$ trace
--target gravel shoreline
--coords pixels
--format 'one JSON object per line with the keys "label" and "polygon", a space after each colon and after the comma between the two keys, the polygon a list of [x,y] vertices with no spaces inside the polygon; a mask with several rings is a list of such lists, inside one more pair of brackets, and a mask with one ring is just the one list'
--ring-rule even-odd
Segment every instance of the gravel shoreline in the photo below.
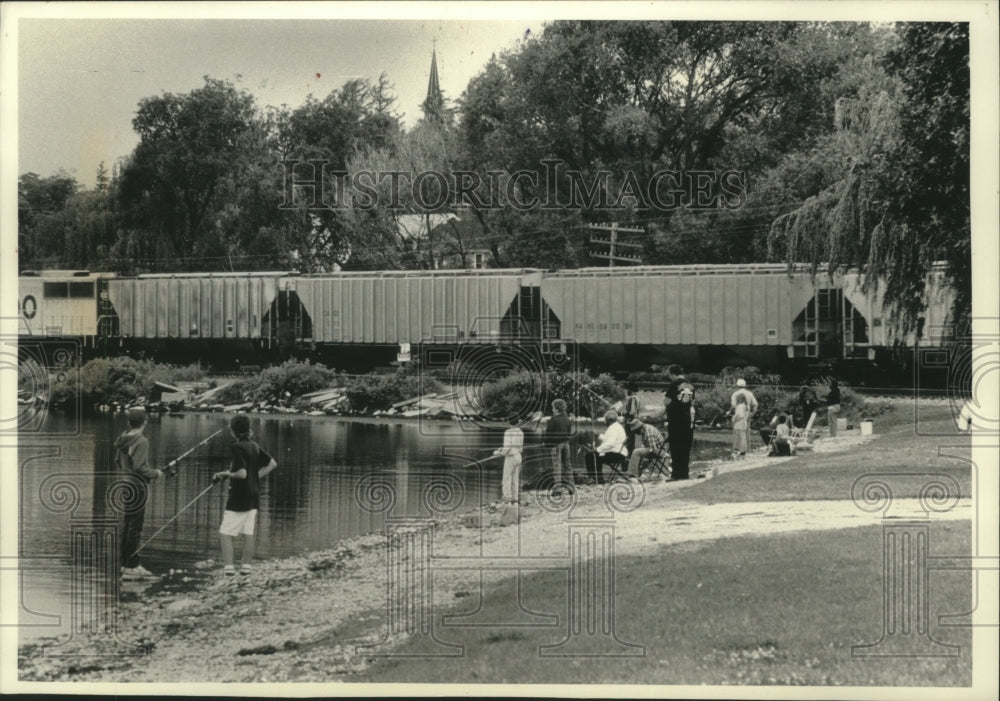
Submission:
{"label": "gravel shoreline", "polygon": [[[191,592],[181,593],[166,591],[140,592],[119,604],[116,624],[56,645],[54,639],[36,641],[19,649],[19,678],[24,681],[168,682],[337,681],[365,668],[372,650],[389,650],[402,636],[387,636],[387,535],[376,533],[350,539],[333,549],[302,556],[258,562],[250,574],[227,581],[214,563]],[[602,520],[613,525],[616,554],[637,554],[675,542],[711,539],[745,533],[751,517],[753,533],[854,526],[877,522],[877,516],[859,511],[850,501],[747,503],[705,505],[682,501],[680,491],[703,480],[580,486],[573,500],[554,501],[544,492],[522,493],[519,525],[500,525],[505,509],[462,511],[442,520],[420,522],[393,531],[396,545],[408,533],[432,549],[434,557],[561,557],[568,552],[567,528],[572,520]],[[486,594],[501,580],[515,573],[467,569],[435,569],[433,579],[433,608],[453,607],[466,597]],[[707,478],[725,472],[746,470],[795,458],[766,458],[758,453],[740,461],[719,461],[701,466]],[[847,450],[878,437],[845,436],[816,442],[818,452]],[[968,518],[971,507],[964,505],[946,517]]]}

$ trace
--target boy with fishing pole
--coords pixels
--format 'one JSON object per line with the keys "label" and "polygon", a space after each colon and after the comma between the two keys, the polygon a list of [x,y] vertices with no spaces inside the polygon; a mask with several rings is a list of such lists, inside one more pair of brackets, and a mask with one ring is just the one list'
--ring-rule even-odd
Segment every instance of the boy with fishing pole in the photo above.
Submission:
{"label": "boy with fishing pole", "polygon": [[121,576],[123,580],[140,580],[156,577],[140,564],[139,552],[189,507],[209,490],[211,486],[192,500],[139,547],[138,543],[142,531],[150,480],[176,477],[178,463],[220,433],[221,429],[204,439],[180,456],[169,462],[164,471],[150,468],[148,462],[148,439],[143,435],[146,419],[145,409],[133,407],[128,416],[129,427],[115,442],[116,453],[115,460],[118,467],[139,481],[137,488],[126,493],[125,518],[121,541]]}
{"label": "boy with fishing pole", "polygon": [[146,422],[146,411],[141,408],[131,408],[127,414],[128,427],[115,441],[115,462],[117,467],[133,479],[133,489],[125,490],[124,519],[120,542],[120,575],[123,580],[135,580],[151,578],[153,574],[141,565],[139,554],[139,543],[144,523],[146,505],[151,481],[176,476],[175,461],[165,470],[152,469],[149,465],[149,442],[144,433]]}
{"label": "boy with fishing pole", "polygon": [[225,576],[235,576],[233,538],[244,535],[244,544],[240,573],[248,575],[256,547],[254,534],[256,518],[260,500],[259,480],[272,472],[277,466],[277,462],[251,438],[250,421],[246,415],[238,414],[230,421],[230,430],[236,442],[232,448],[232,464],[230,470],[217,472],[213,477],[213,483],[223,479],[229,480],[229,492],[222,522],[219,532],[223,556]]}

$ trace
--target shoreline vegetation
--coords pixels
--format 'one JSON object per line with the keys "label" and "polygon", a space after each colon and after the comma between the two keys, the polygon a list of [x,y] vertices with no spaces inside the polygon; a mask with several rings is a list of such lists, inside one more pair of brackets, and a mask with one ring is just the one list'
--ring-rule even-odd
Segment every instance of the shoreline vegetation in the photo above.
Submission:
{"label": "shoreline vegetation", "polygon": [[[21,680],[128,682],[279,682],[412,681],[480,683],[540,682],[879,685],[962,686],[972,679],[969,630],[934,628],[933,638],[964,647],[956,659],[852,660],[851,645],[880,640],[881,515],[852,502],[852,485],[873,468],[913,473],[892,491],[894,517],[923,517],[921,477],[931,468],[952,475],[961,489],[951,509],[933,513],[934,544],[956,554],[969,551],[974,498],[968,463],[936,457],[934,437],[915,433],[912,419],[899,412],[888,417],[878,434],[818,438],[812,451],[785,458],[751,457],[705,465],[705,479],[579,487],[572,501],[556,503],[547,492],[526,492],[513,519],[502,509],[466,509],[345,541],[328,550],[256,563],[251,573],[228,582],[211,558],[151,586],[125,590],[112,624],[65,640],[39,639],[18,648]],[[546,659],[538,656],[538,644],[557,644],[569,630],[561,614],[553,628],[442,628],[442,615],[474,615],[495,623],[520,611],[565,612],[566,573],[435,569],[432,590],[418,591],[420,564],[403,558],[398,562],[410,575],[400,593],[410,604],[426,593],[436,639],[387,626],[387,564],[410,535],[430,545],[435,558],[562,556],[567,549],[567,529],[574,519],[592,519],[613,516],[617,636],[644,645],[642,658],[590,666],[577,659]],[[932,613],[969,610],[971,582],[967,571],[936,582]],[[461,670],[449,659],[426,659],[437,639],[465,645]],[[937,430],[948,427],[951,411],[941,406],[931,418]],[[172,590],[170,583],[184,578],[195,582]],[[598,568],[603,556],[597,551],[588,556]],[[417,659],[383,657],[393,652]],[[60,656],[45,654],[55,644]]]}
{"label": "shoreline vegetation", "polygon": [[[155,413],[206,412],[391,417],[406,419],[416,417],[504,422],[515,412],[532,421],[548,415],[553,399],[566,400],[570,415],[581,419],[599,419],[608,408],[619,409],[626,395],[625,384],[605,374],[516,371],[467,384],[460,379],[470,371],[452,368],[424,370],[412,364],[379,374],[349,375],[310,361],[291,360],[238,377],[215,377],[197,365],[177,366],[124,356],[89,361],[78,370],[50,376],[41,367],[21,367],[18,400],[21,404],[46,405],[57,410],[101,413],[118,412],[140,405]],[[697,387],[695,405],[698,428],[728,428],[729,400],[739,378],[745,379],[760,405],[752,426],[764,425],[776,412],[797,415],[797,393],[784,384],[782,378],[751,366],[727,368],[717,375],[690,374]],[[842,416],[852,425],[863,419],[873,419],[894,410],[891,400],[865,397],[842,384]],[[657,424],[663,421],[663,391],[640,391],[641,419]],[[634,373],[627,381],[666,383],[666,372]],[[810,385],[820,398],[829,391],[829,378],[821,378]]]}

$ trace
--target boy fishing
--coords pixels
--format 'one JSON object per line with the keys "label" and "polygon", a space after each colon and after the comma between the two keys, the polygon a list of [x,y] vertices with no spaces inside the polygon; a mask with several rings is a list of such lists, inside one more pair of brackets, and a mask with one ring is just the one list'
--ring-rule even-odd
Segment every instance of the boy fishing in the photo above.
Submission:
{"label": "boy fishing", "polygon": [[123,580],[139,580],[153,577],[152,573],[142,566],[138,555],[139,543],[143,527],[150,482],[162,478],[175,476],[174,463],[166,470],[153,469],[149,465],[149,442],[144,433],[146,422],[146,411],[140,407],[128,410],[128,428],[115,441],[115,461],[118,468],[136,480],[135,489],[126,491],[127,500],[124,506],[124,521],[120,544],[121,569],[119,574]]}
{"label": "boy fishing", "polygon": [[236,575],[233,538],[244,535],[244,543],[240,573],[248,574],[256,548],[254,532],[260,498],[259,480],[272,472],[277,466],[276,461],[251,438],[250,421],[246,415],[239,414],[230,421],[230,430],[236,442],[232,448],[232,462],[230,470],[214,473],[213,480],[229,479],[229,492],[220,531],[225,576]]}
{"label": "boy fishing", "polygon": [[519,428],[520,418],[514,415],[509,421],[509,428],[505,430],[502,447],[494,451],[494,455],[501,455],[505,457],[502,476],[502,499],[505,504],[519,504],[520,479],[522,462],[522,452],[524,444],[524,432]]}

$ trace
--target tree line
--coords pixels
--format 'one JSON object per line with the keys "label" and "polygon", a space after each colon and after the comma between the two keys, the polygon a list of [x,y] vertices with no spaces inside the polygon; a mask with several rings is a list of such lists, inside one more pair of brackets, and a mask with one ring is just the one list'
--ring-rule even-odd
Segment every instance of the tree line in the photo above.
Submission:
{"label": "tree line", "polygon": [[[94,189],[83,188],[70,174],[23,174],[19,180],[19,248],[21,269],[59,267],[135,273],[217,270],[297,270],[433,268],[447,255],[467,266],[471,250],[486,250],[492,267],[576,267],[594,264],[586,224],[614,221],[646,232],[632,238],[646,264],[786,261],[837,266],[862,266],[886,295],[904,325],[917,323],[923,279],[932,261],[947,260],[960,320],[971,307],[968,26],[964,24],[894,24],[775,22],[619,22],[559,21],[494,57],[453,101],[425,101],[418,123],[406,129],[388,78],[349,81],[323,98],[310,97],[297,108],[261,106],[249,92],[232,82],[205,77],[204,85],[187,93],[150,96],[140,101],[132,124],[140,140],[130,155],[109,168],[100,163]],[[571,189],[571,177],[617,194],[662,172],[741,172],[746,189],[737,208],[656,207],[628,196],[613,209],[601,207],[599,197],[574,207],[524,209],[444,202],[431,210],[421,205],[436,198],[404,189],[394,203],[381,182],[377,207],[310,209],[302,197],[286,206],[285,161],[325,160],[329,172],[470,172],[487,182],[491,171],[535,173],[517,182],[521,196],[546,195],[537,188]],[[545,163],[563,164],[555,174]]]}

